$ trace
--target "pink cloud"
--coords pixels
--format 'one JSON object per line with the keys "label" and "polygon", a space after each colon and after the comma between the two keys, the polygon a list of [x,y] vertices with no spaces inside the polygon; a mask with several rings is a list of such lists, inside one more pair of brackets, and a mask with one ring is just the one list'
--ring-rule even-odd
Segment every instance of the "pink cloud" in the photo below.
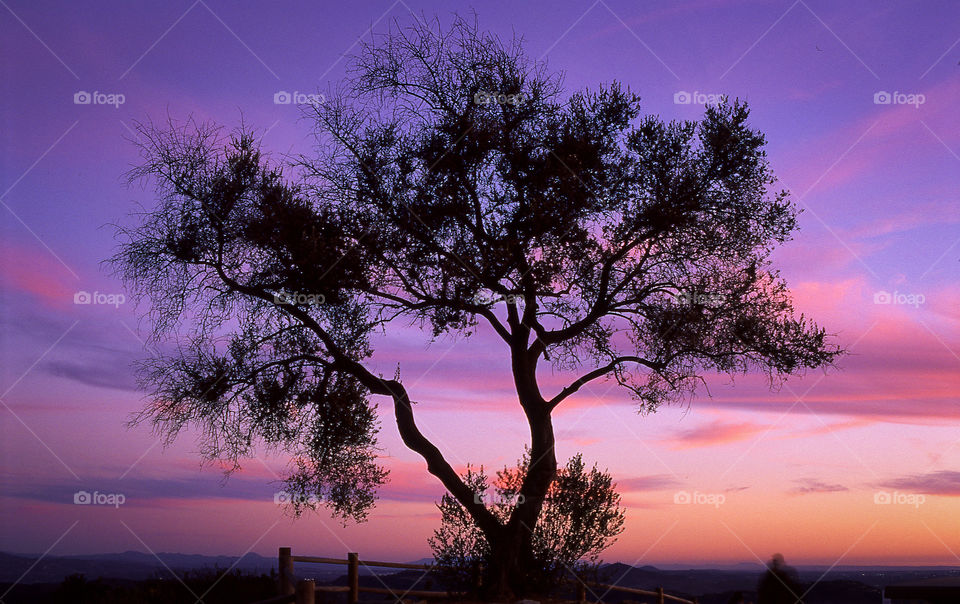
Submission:
{"label": "pink cloud", "polygon": [[37,246],[21,246],[8,241],[0,244],[0,256],[3,260],[0,264],[0,283],[13,290],[25,293],[49,307],[62,310],[72,303],[75,289],[72,275],[51,253]]}
{"label": "pink cloud", "polygon": [[684,449],[722,445],[747,439],[754,435],[767,430],[766,426],[749,422],[731,423],[718,420],[705,425],[683,431],[666,440],[671,449]]}
{"label": "pink cloud", "polygon": [[912,230],[922,226],[960,223],[960,215],[957,211],[957,200],[932,202],[919,203],[907,210],[866,222],[846,231],[843,235],[855,239],[875,237]]}
{"label": "pink cloud", "polygon": [[[446,490],[437,478],[427,472],[425,466],[425,462],[404,461],[395,459],[381,460],[390,472],[388,483],[381,487],[379,494],[380,499],[396,501],[427,502],[431,503],[438,502]],[[457,468],[458,472],[462,474],[466,468]],[[488,471],[488,475],[494,473]]]}
{"label": "pink cloud", "polygon": [[843,322],[849,330],[851,321],[860,318],[855,316],[851,316],[850,309],[856,305],[862,303],[866,282],[862,277],[837,281],[802,281],[791,287],[791,291],[795,308],[819,322],[825,322],[828,317],[837,317],[842,316],[847,320]]}
{"label": "pink cloud", "polygon": [[[905,149],[911,149],[911,156],[926,152],[942,155],[948,152],[936,138],[940,137],[947,146],[954,142],[956,128],[946,125],[956,120],[953,100],[960,95],[960,81],[951,79],[927,89],[914,91],[925,95],[927,102],[919,108],[905,104],[877,105],[878,110],[809,142],[799,149],[793,163],[795,169],[783,172],[785,185],[798,188],[792,192],[798,196],[813,186],[822,191],[851,181],[902,157]],[[938,135],[932,135],[928,127]]]}
{"label": "pink cloud", "polygon": [[618,490],[623,492],[650,491],[661,490],[675,487],[681,484],[674,476],[667,474],[657,474],[625,478],[616,478],[615,481]]}
{"label": "pink cloud", "polygon": [[[960,285],[948,284],[930,293],[925,305],[930,311],[938,315],[938,317],[948,322],[953,328],[950,333],[957,333],[956,328],[958,322],[960,322],[960,289]],[[956,263],[956,257],[948,256],[950,262]],[[946,263],[948,261],[945,257],[942,262]]]}

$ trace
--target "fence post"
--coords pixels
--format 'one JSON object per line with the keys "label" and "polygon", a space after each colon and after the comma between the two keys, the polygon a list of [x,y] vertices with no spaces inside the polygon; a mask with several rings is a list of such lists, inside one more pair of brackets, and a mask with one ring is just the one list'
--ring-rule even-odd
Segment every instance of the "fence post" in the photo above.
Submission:
{"label": "fence post", "polygon": [[665,596],[663,587],[658,587],[657,590],[658,603],[661,604],[665,604]]}
{"label": "fence post", "polygon": [[359,596],[359,553],[348,553],[348,604],[357,604]]}
{"label": "fence post", "polygon": [[293,583],[293,563],[290,547],[280,547],[278,559],[279,571],[279,587],[280,595],[291,595],[295,593],[295,589]]}
{"label": "fence post", "polygon": [[314,580],[301,580],[296,583],[295,600],[295,604],[315,604],[315,594],[316,592]]}
{"label": "fence post", "polygon": [[471,567],[471,572],[472,574],[471,579],[472,585],[474,590],[479,593],[479,591],[482,586],[482,581],[483,567],[482,562],[474,561]]}
{"label": "fence post", "polygon": [[586,602],[586,587],[581,579],[577,576],[576,595],[576,599],[578,603],[582,603]]}

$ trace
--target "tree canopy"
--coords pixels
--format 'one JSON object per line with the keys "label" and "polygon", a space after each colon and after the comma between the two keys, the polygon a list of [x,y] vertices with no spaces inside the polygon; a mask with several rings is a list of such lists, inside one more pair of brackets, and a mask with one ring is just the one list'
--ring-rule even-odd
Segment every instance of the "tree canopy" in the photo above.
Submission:
{"label": "tree canopy", "polygon": [[[304,108],[314,127],[315,152],[294,158],[270,158],[251,129],[230,132],[191,121],[139,126],[142,160],[130,176],[154,183],[157,202],[123,230],[114,265],[136,294],[147,297],[156,338],[177,346],[145,363],[141,376],[153,399],[143,413],[171,438],[187,425],[198,425],[207,455],[238,460],[260,440],[286,449],[295,462],[290,484],[301,494],[317,496],[342,517],[364,518],[387,475],[377,459],[374,395],[391,398],[399,435],[466,510],[508,565],[531,553],[531,533],[557,469],[551,413],[592,380],[613,379],[633,396],[643,412],[691,395],[707,373],[764,372],[771,380],[830,364],[841,352],[819,327],[794,311],[786,284],[770,263],[770,253],[794,233],[798,210],[786,191],[778,190],[764,150],[765,136],[748,125],[748,106],[736,101],[708,107],[699,121],[668,121],[641,112],[640,96],[617,83],[567,94],[560,75],[525,56],[520,39],[504,42],[459,17],[448,29],[435,22],[415,22],[372,39],[352,61],[350,76],[322,102]],[[531,462],[519,490],[528,502],[503,520],[484,505],[416,425],[411,398],[400,378],[379,376],[368,368],[373,335],[412,322],[440,334],[471,335],[482,325],[503,342],[521,408],[531,428]],[[556,392],[541,392],[540,373],[548,365],[572,377]]]}

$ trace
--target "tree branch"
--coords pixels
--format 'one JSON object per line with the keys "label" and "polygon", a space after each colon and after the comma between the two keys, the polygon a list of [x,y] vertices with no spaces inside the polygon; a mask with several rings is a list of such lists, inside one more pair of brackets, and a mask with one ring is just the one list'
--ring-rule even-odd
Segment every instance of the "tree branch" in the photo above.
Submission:
{"label": "tree branch", "polygon": [[656,371],[662,370],[664,364],[652,362],[642,357],[629,355],[618,357],[606,365],[593,370],[585,374],[576,380],[547,402],[548,406],[552,410],[564,400],[576,392],[584,385],[611,372],[623,363],[632,362],[640,364]]}

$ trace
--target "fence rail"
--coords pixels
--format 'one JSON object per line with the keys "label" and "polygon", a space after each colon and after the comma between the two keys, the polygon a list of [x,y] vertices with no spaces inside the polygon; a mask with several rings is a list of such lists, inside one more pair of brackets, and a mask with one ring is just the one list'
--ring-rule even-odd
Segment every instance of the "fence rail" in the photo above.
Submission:
{"label": "fence rail", "polygon": [[665,593],[661,586],[655,591],[646,590],[635,588],[591,582],[586,582],[585,585],[602,589],[619,591],[632,594],[649,596],[658,598],[658,604],[664,604],[666,600],[683,604],[698,604],[698,599],[688,600],[687,599]]}
{"label": "fence rail", "polygon": [[[357,553],[348,553],[347,558],[343,559],[310,556],[292,555],[290,547],[280,547],[278,557],[280,595],[254,604],[315,604],[316,592],[345,593],[347,598],[347,604],[357,604],[360,592],[427,598],[450,598],[464,595],[456,592],[381,588],[373,587],[360,587],[359,582],[359,568],[361,564],[366,567],[377,567],[416,570],[431,570],[433,565],[426,564],[410,564],[393,562],[365,561],[361,562]],[[314,580],[304,579],[296,580],[293,566],[295,562],[347,565],[347,586],[317,586]],[[662,587],[658,587],[655,591],[584,581],[576,577],[575,583],[577,603],[582,604],[587,601],[587,588],[593,588],[617,591],[656,598],[657,604],[664,604],[668,601],[684,604],[698,604],[697,599],[689,600],[665,593]]]}

